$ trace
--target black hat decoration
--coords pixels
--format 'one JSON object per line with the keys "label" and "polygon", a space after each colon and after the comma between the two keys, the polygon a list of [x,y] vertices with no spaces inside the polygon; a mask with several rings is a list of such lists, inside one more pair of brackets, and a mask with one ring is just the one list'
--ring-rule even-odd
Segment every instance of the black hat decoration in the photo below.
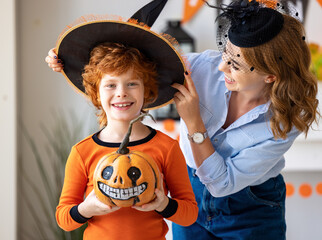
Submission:
{"label": "black hat decoration", "polygon": [[[232,53],[227,53],[226,45],[229,42],[238,47],[245,48],[255,47],[270,41],[279,34],[283,27],[284,21],[283,13],[289,15],[299,20],[299,15],[296,10],[287,5],[286,1],[262,0],[236,0],[227,5],[223,4],[220,6],[214,6],[206,2],[208,6],[221,10],[222,12],[216,19],[218,25],[217,34],[217,44],[218,50],[228,55],[226,63],[230,64],[231,55],[238,58],[240,54]],[[244,71],[253,71],[254,67],[249,66],[244,69]],[[282,60],[282,56],[278,59]]]}

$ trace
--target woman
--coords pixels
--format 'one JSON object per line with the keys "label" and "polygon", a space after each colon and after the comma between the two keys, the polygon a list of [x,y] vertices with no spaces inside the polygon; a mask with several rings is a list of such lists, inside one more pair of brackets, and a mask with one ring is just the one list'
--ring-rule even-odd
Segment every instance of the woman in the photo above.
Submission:
{"label": "woman", "polygon": [[298,20],[283,13],[284,5],[271,1],[267,4],[254,1],[235,1],[221,10],[225,12],[219,16],[218,31],[218,47],[221,52],[209,50],[199,54],[187,55],[191,66],[191,74],[186,76],[187,86],[176,84],[172,86],[180,91],[174,96],[177,109],[183,121],[180,132],[180,144],[187,162],[190,178],[199,208],[198,222],[189,227],[183,227],[173,224],[174,239],[262,239],[260,240],[285,239],[286,228],[285,217],[285,183],[280,173],[285,164],[284,154],[291,146],[296,138],[302,132],[306,135],[311,125],[318,118],[317,81],[309,71],[310,53],[305,40],[303,27]]}

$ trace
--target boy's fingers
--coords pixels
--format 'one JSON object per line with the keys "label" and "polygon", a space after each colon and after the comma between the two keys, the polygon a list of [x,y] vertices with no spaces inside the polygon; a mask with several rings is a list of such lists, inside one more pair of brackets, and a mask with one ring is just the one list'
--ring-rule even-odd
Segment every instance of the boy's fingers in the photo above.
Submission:
{"label": "boy's fingers", "polygon": [[88,195],[88,196],[93,195],[95,195],[94,188]]}
{"label": "boy's fingers", "polygon": [[157,189],[156,188],[155,193],[157,197],[157,198],[161,198],[162,196],[162,190],[160,190],[164,188],[161,186],[161,189]]}
{"label": "boy's fingers", "polygon": [[163,181],[164,177],[163,173],[160,173],[160,182],[161,180],[160,186],[161,188],[160,189],[163,193],[164,190],[163,185]]}

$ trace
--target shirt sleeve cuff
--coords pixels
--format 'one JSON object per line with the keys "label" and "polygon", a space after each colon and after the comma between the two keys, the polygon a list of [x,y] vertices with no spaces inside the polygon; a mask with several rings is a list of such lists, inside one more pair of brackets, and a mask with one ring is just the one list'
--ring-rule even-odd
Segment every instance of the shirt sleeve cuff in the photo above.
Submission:
{"label": "shirt sleeve cuff", "polygon": [[169,202],[165,209],[161,212],[155,210],[156,212],[165,218],[168,218],[172,216],[176,213],[178,206],[178,204],[176,200],[169,198]]}
{"label": "shirt sleeve cuff", "polygon": [[219,155],[216,150],[215,152],[206,159],[196,171],[196,173],[200,179],[202,183],[206,184],[211,182],[215,180],[218,176],[220,176],[226,172],[227,168],[224,161],[224,160],[221,155]]}
{"label": "shirt sleeve cuff", "polygon": [[73,220],[80,224],[85,223],[90,219],[92,218],[86,218],[81,215],[78,210],[78,205],[73,206],[70,210],[70,214]]}

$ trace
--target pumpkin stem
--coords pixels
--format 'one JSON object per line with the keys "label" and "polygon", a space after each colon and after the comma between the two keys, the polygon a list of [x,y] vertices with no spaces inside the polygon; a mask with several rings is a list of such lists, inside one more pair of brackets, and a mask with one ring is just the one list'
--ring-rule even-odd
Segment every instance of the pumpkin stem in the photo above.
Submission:
{"label": "pumpkin stem", "polygon": [[127,154],[129,153],[129,149],[127,147],[129,143],[129,139],[131,134],[132,129],[132,125],[139,120],[141,120],[146,116],[147,116],[151,117],[153,121],[155,121],[152,115],[148,113],[143,113],[136,118],[130,121],[130,122],[127,134],[125,136],[119,148],[116,152],[120,154]]}

